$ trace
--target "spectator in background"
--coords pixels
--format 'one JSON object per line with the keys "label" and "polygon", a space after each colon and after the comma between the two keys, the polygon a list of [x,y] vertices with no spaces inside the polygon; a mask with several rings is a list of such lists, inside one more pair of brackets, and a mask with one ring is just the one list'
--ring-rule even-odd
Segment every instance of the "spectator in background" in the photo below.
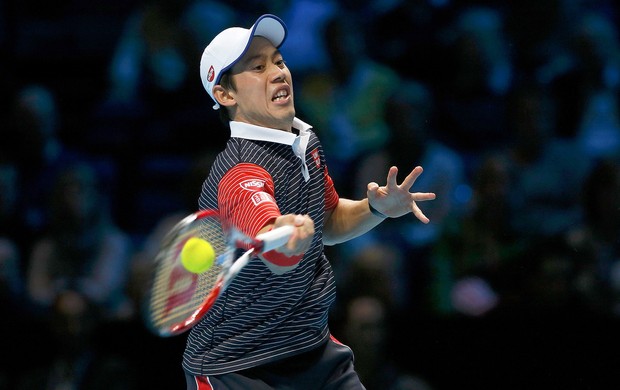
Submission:
{"label": "spectator in background", "polygon": [[[22,330],[22,322],[25,312],[23,308],[23,296],[24,284],[20,268],[20,261],[18,249],[14,242],[7,238],[0,235],[0,310],[3,314],[4,321],[0,327],[0,331],[7,335],[13,333],[17,329]],[[11,388],[11,383],[19,364],[14,357],[9,361],[5,361],[0,369],[0,388],[5,389]],[[3,337],[0,341],[0,349],[3,351],[16,351],[19,345],[10,337]]]}
{"label": "spectator in background", "polygon": [[[407,280],[405,268],[406,259],[403,252],[398,246],[383,242],[368,242],[363,245],[352,245],[338,257],[344,260],[335,264],[336,274],[339,279],[337,304],[338,308],[335,312],[335,316],[346,311],[345,307],[351,301],[361,295],[373,296],[381,301],[387,314],[408,312],[410,306]],[[350,252],[347,257],[345,252]]]}
{"label": "spectator in background", "polygon": [[432,271],[433,307],[439,314],[450,314],[459,313],[471,315],[482,315],[493,309],[500,301],[512,299],[506,295],[512,293],[511,277],[505,277],[507,271],[521,258],[528,245],[511,227],[512,214],[509,197],[512,191],[508,162],[502,155],[491,155],[484,158],[473,179],[473,194],[467,209],[463,215],[457,214],[446,223],[441,236],[433,248]]}
{"label": "spectator in background", "polygon": [[36,84],[29,84],[20,88],[14,97],[10,110],[8,126],[0,127],[2,157],[13,163],[18,172],[21,187],[20,194],[21,207],[20,211],[21,217],[35,234],[39,233],[45,223],[45,199],[54,177],[64,165],[74,162],[83,157],[82,153],[66,146],[58,135],[61,127],[61,116],[55,94],[47,86]]}
{"label": "spectator in background", "polygon": [[16,385],[11,389],[24,390],[39,388],[58,390],[63,389],[118,390],[137,388],[137,371],[125,355],[108,353],[105,348],[97,348],[98,315],[96,306],[93,302],[86,300],[77,292],[65,292],[53,304],[45,333],[48,337],[44,350],[37,354],[37,360],[30,357],[22,369],[22,373],[16,381]]}
{"label": "spectator in background", "polygon": [[583,153],[593,160],[611,157],[620,158],[620,102],[618,95],[620,88],[620,45],[618,39],[618,29],[605,15],[592,11],[580,13],[580,19],[574,28],[570,47],[571,53],[567,70],[556,75],[551,82],[559,112],[558,134],[563,137],[574,138],[579,142]]}
{"label": "spectator in background", "polygon": [[116,45],[109,67],[109,84],[107,96],[109,103],[132,106],[147,106],[154,114],[161,110],[170,110],[182,103],[187,103],[187,95],[191,90],[190,65],[196,57],[199,57],[203,47],[222,27],[231,24],[237,17],[236,13],[224,3],[218,1],[200,0],[152,0],[143,2],[128,18],[120,38]]}
{"label": "spectator in background", "polygon": [[[104,139],[109,136],[109,128],[121,127],[132,133],[132,137],[125,134],[119,136],[139,143],[141,152],[168,150],[187,150],[193,146],[192,140],[206,121],[218,125],[217,116],[203,108],[210,103],[205,101],[202,90],[192,77],[193,64],[199,58],[205,45],[225,26],[234,24],[238,17],[237,12],[224,2],[211,0],[148,0],[141,3],[129,16],[111,57],[107,72],[108,84],[105,97],[96,110],[96,120],[107,123],[98,137]],[[127,142],[117,141],[113,146],[116,152],[123,153]],[[220,137],[216,137],[214,144],[226,142]],[[127,127],[127,122],[135,125]]]}
{"label": "spectator in background", "polygon": [[543,88],[537,85],[527,85],[523,84],[514,89],[509,100],[508,118],[513,141],[507,149],[503,151],[509,163],[511,186],[511,222],[516,232],[524,237],[534,238],[560,235],[581,219],[579,203],[580,192],[591,165],[589,159],[580,151],[579,146],[574,140],[556,136],[556,118],[564,113],[556,113],[556,107],[552,99]]}
{"label": "spectator in background", "polygon": [[175,2],[164,0],[145,1],[127,20],[125,28],[117,45],[110,66],[110,82],[108,98],[112,101],[129,104],[144,103],[150,102],[156,104],[158,98],[162,98],[167,94],[174,93],[176,96],[187,78],[189,49],[191,45],[188,35],[180,27],[179,21],[187,1]]}
{"label": "spectator in background", "polygon": [[[12,335],[16,333],[31,334],[39,334],[40,325],[34,322],[31,315],[26,297],[26,287],[24,277],[24,271],[33,236],[24,218],[21,200],[22,194],[20,176],[16,164],[10,161],[2,161],[0,165],[0,311],[4,319],[0,324],[0,333],[7,335]],[[32,335],[26,339],[19,337],[1,337],[0,342],[0,351],[5,351],[8,358],[3,359],[3,363],[0,368],[0,389],[13,389],[20,371],[24,366],[28,353],[23,351],[30,351],[41,339]]]}
{"label": "spectator in background", "polygon": [[51,90],[44,85],[30,84],[19,89],[14,98],[9,119],[9,126],[5,127],[6,132],[3,136],[3,153],[12,158],[26,175],[37,172],[61,158],[63,151],[63,146],[58,137],[58,130],[60,126],[60,115],[55,96]]}
{"label": "spectator in background", "polygon": [[593,303],[600,307],[609,303],[602,300],[601,285],[591,278],[595,275],[592,262],[584,255],[575,253],[574,249],[568,246],[561,236],[537,240],[524,255],[521,262],[523,268],[527,269],[527,273],[521,273],[517,278],[520,292],[512,307],[507,307],[512,314],[519,313],[534,317],[541,317],[549,319],[557,318],[561,319],[579,316],[594,308]]}
{"label": "spectator in background", "polygon": [[[32,237],[32,233],[29,229],[25,219],[22,200],[23,193],[22,188],[21,175],[17,168],[16,164],[11,161],[0,162],[0,238],[4,238],[10,242],[16,252],[16,256],[20,259],[20,263],[27,256]],[[19,271],[23,273],[23,269],[20,264]]]}
{"label": "spectator in background", "polygon": [[437,84],[441,138],[466,156],[466,161],[469,167],[474,167],[479,156],[506,142],[506,124],[505,119],[507,94],[513,87],[514,68],[504,31],[504,23],[501,13],[493,8],[476,6],[465,9],[457,14],[452,27],[448,27],[442,34],[446,42],[445,53],[438,71],[442,73]]}
{"label": "spectator in background", "polygon": [[128,236],[116,226],[110,217],[106,203],[99,191],[96,172],[89,165],[76,165],[65,170],[55,178],[49,205],[49,222],[45,236],[34,243],[27,271],[27,286],[29,298],[38,307],[49,310],[55,307],[67,296],[67,310],[78,310],[74,307],[88,307],[92,304],[102,319],[109,319],[121,315],[125,299],[123,294],[127,277],[128,262],[132,250]]}
{"label": "spectator in background", "polygon": [[24,268],[24,263],[32,237],[24,223],[19,205],[20,189],[18,172],[14,164],[6,162],[0,164],[0,309],[9,316],[21,314],[25,314],[25,284],[23,276]]}
{"label": "spectator in background", "polygon": [[568,231],[565,236],[577,259],[578,277],[576,277],[576,289],[585,304],[592,310],[597,312],[616,316],[620,315],[620,244],[619,240],[620,234],[620,164],[617,160],[607,159],[597,163],[589,174],[583,186],[582,206],[584,213],[583,223],[576,225]]}
{"label": "spectator in background", "polygon": [[20,372],[15,388],[24,389],[40,386],[47,388],[115,388],[125,382],[131,368],[121,356],[112,358],[99,354],[94,347],[96,332],[105,321],[110,321],[123,317],[125,300],[123,294],[131,248],[128,236],[114,225],[109,216],[106,203],[99,191],[96,170],[84,163],[66,167],[54,178],[47,209],[49,216],[44,236],[32,242],[32,249],[26,271],[26,299],[33,308],[31,316],[44,330],[39,335],[49,343],[50,348],[42,352],[36,362],[29,362]]}
{"label": "spectator in background", "polygon": [[[319,2],[311,0],[287,0],[287,5],[282,12],[282,17],[286,24],[297,27],[288,31],[287,40],[288,44],[283,53],[287,59],[287,66],[296,71],[296,77],[300,79],[304,76],[317,71],[321,72],[329,67],[329,58],[326,46],[326,41],[323,37],[322,33],[326,23],[340,11],[338,1],[330,0],[324,0]],[[266,13],[276,13],[272,8]],[[307,53],[314,53],[309,57]]]}
{"label": "spectator in background", "polygon": [[389,311],[386,307],[384,300],[370,294],[356,297],[348,302],[346,308],[346,316],[343,332],[343,339],[353,350],[355,354],[355,364],[356,370],[367,390],[430,390],[431,388],[423,379],[406,373],[399,365],[398,359],[390,350],[391,335]]}
{"label": "spectator in background", "polygon": [[517,76],[522,75],[535,76],[538,82],[545,83],[551,75],[566,66],[566,56],[565,37],[569,36],[575,22],[576,9],[579,2],[573,1],[550,1],[542,2],[538,0],[522,0],[518,2],[507,2],[504,6],[506,21],[505,25],[511,44],[511,52],[514,56],[515,65]]}
{"label": "spectator in background", "polygon": [[11,313],[11,315],[16,315],[23,310],[23,303],[24,283],[22,275],[19,252],[16,245],[8,238],[0,236],[0,306],[4,313]]}
{"label": "spectator in background", "polygon": [[[440,32],[446,27],[447,15],[454,12],[449,0],[430,0],[420,1],[395,0],[391,1],[373,1],[374,5],[371,16],[365,19],[365,31],[368,41],[369,55],[398,72],[402,77],[420,80],[427,84],[435,85],[438,77],[446,77],[437,72],[438,68],[442,61],[439,42]],[[357,1],[348,1],[352,7],[358,7]]]}
{"label": "spectator in background", "polygon": [[[25,296],[25,283],[23,277],[23,266],[22,262],[24,249],[17,243],[27,241],[29,236],[23,236],[25,232],[19,219],[19,212],[16,208],[17,186],[17,173],[14,166],[10,164],[0,164],[0,310],[4,319],[0,327],[0,332],[5,335],[9,335],[19,331],[25,330],[28,323]],[[7,389],[12,388],[12,383],[16,372],[20,367],[20,359],[19,346],[14,337],[2,337],[0,341],[0,350],[12,353],[11,359],[5,359],[0,370],[0,389]]]}
{"label": "spectator in background", "polygon": [[356,371],[367,389],[389,389],[387,381],[393,369],[387,361],[388,355],[388,323],[385,302],[381,299],[372,295],[356,297],[348,302],[346,309],[347,316],[343,336],[343,341],[352,348],[355,354],[355,363]]}
{"label": "spectator in background", "polygon": [[331,156],[330,173],[340,185],[339,192],[346,196],[351,196],[352,177],[349,173],[357,169],[356,164],[359,158],[365,154],[383,148],[389,139],[390,131],[384,120],[384,112],[388,98],[394,91],[399,90],[399,77],[394,71],[368,57],[365,52],[363,33],[354,13],[339,14],[329,19],[323,32],[323,36],[329,57],[329,65],[324,72],[316,72],[302,80],[298,99],[300,108],[323,133],[324,147],[327,155]]}

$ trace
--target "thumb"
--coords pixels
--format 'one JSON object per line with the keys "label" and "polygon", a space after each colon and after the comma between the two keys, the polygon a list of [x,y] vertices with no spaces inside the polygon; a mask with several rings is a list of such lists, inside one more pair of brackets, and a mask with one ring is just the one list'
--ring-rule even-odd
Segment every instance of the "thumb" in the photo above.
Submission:
{"label": "thumb", "polygon": [[368,199],[375,199],[377,196],[377,192],[379,188],[379,186],[376,182],[372,182],[367,185],[367,195]]}
{"label": "thumb", "polygon": [[295,215],[294,220],[294,225],[297,226],[303,226],[303,225],[305,222],[305,217],[302,215]]}

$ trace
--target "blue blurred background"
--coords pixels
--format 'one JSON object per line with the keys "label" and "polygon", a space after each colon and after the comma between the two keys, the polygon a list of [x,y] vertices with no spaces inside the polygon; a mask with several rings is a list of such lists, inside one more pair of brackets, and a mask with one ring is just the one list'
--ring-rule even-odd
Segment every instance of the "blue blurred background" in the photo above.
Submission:
{"label": "blue blurred background", "polygon": [[157,338],[144,327],[140,314],[146,279],[159,241],[170,224],[197,207],[197,197],[212,160],[229,137],[198,77],[200,56],[207,43],[222,29],[235,25],[249,27],[260,14],[273,13],[284,19],[290,32],[282,51],[293,76],[297,116],[314,126],[326,149],[330,172],[341,197],[363,198],[368,181],[383,182],[391,164],[400,167],[400,178],[417,164],[425,168],[413,191],[435,191],[438,200],[420,205],[432,222],[424,226],[411,216],[387,221],[366,236],[327,250],[338,277],[338,298],[331,315],[332,334],[354,348],[357,369],[369,389],[406,390],[469,388],[550,388],[608,389],[618,385],[620,292],[620,54],[618,5],[612,0],[533,0],[511,1],[407,0],[227,0],[58,0],[7,0],[0,2],[0,296],[2,316],[0,389],[111,389],[185,388],[180,362],[185,337]]}

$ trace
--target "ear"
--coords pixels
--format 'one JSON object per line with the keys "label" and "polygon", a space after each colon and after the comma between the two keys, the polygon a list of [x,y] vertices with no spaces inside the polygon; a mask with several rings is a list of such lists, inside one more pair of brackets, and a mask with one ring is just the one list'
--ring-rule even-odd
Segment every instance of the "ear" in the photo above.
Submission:
{"label": "ear", "polygon": [[230,107],[236,104],[236,102],[234,98],[227,89],[226,89],[219,84],[213,87],[213,95],[218,102],[221,106]]}

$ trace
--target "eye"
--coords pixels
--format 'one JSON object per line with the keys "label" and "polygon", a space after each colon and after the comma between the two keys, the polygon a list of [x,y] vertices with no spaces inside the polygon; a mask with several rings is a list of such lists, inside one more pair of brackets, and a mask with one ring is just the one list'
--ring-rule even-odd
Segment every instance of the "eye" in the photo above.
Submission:
{"label": "eye", "polygon": [[286,67],[286,61],[285,63],[284,59],[280,59],[275,62],[275,63],[278,67],[282,68]]}

